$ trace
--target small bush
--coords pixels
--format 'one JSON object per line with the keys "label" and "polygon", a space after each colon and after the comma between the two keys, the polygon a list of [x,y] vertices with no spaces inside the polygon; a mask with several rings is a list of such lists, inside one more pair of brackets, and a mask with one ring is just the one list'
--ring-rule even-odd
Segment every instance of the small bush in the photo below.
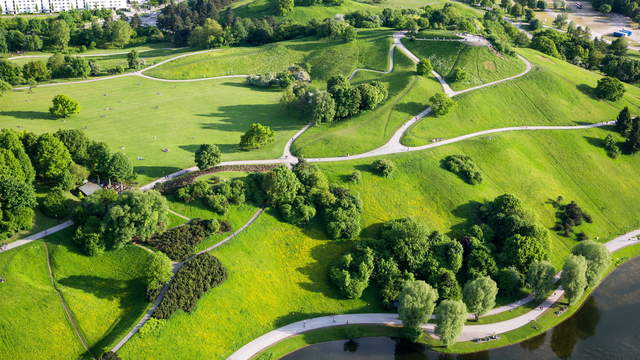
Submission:
{"label": "small bush", "polygon": [[474,185],[482,183],[482,175],[477,168],[471,157],[464,155],[451,155],[443,159],[443,167],[457,175],[462,179],[469,184]]}
{"label": "small bush", "polygon": [[361,180],[362,176],[360,171],[357,170],[352,173],[353,174],[348,175],[347,180],[352,183],[359,183]]}
{"label": "small bush", "polygon": [[210,289],[220,284],[226,280],[227,276],[227,271],[217,258],[207,253],[197,256],[187,261],[178,272],[171,283],[166,294],[152,316],[158,319],[168,319],[173,313],[179,309],[190,312],[194,309],[199,299],[203,295]]}
{"label": "small bush", "polygon": [[449,80],[453,82],[459,82],[464,80],[468,78],[468,74],[462,68],[456,67],[451,72],[448,77]]}
{"label": "small bush", "polygon": [[160,332],[162,328],[166,325],[166,320],[158,319],[153,317],[148,319],[148,321],[140,328],[138,333],[142,337],[153,336],[157,336]]}
{"label": "small bush", "polygon": [[384,177],[388,177],[394,172],[396,167],[394,163],[392,161],[384,159],[380,159],[373,162],[372,165],[373,171],[377,174]]}

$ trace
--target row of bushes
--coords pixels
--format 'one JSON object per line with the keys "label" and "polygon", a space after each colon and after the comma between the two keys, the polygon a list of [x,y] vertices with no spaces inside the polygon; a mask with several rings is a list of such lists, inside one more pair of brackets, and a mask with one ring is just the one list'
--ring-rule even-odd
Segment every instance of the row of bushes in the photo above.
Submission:
{"label": "row of bushes", "polygon": [[166,254],[173,260],[184,260],[194,253],[192,252],[200,242],[209,236],[218,232],[229,228],[228,223],[223,226],[215,219],[208,220],[194,219],[188,223],[175,227],[164,232],[155,235],[145,242]]}
{"label": "row of bushes", "polygon": [[266,172],[278,166],[277,164],[266,164],[264,165],[228,165],[218,166],[206,169],[190,172],[186,174],[169,180],[164,182],[160,182],[155,185],[154,189],[163,194],[168,194],[176,191],[180,188],[193,183],[198,177],[219,172],[237,171],[258,172]]}
{"label": "row of bushes", "polygon": [[219,285],[226,280],[227,276],[226,269],[217,258],[207,253],[203,253],[185,262],[179,270],[171,282],[165,295],[161,301],[153,315],[153,317],[160,319],[167,319],[178,310],[190,312],[194,309],[200,297],[204,295],[209,289]]}
{"label": "row of bushes", "polygon": [[482,175],[478,169],[475,163],[470,156],[462,155],[450,155],[442,160],[442,166],[447,170],[452,172],[457,175],[462,179],[469,184],[474,185],[482,183]]}

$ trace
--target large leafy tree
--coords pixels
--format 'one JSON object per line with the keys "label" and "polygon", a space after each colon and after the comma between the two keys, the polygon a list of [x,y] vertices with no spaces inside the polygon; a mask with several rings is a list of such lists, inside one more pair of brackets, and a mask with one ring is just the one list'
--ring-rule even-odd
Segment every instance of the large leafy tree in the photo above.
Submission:
{"label": "large leafy tree", "polygon": [[432,63],[431,63],[430,59],[426,58],[422,58],[417,64],[416,67],[416,71],[418,75],[426,76],[430,75],[433,69]]}
{"label": "large leafy tree", "polygon": [[68,170],[72,162],[71,156],[69,152],[62,142],[56,137],[50,134],[46,133],[39,136],[35,145],[35,154],[32,160],[38,177],[46,181],[50,181],[59,180]]}
{"label": "large leafy tree", "polygon": [[592,286],[596,285],[598,281],[610,264],[611,260],[610,254],[605,245],[588,240],[579,243],[572,249],[571,254],[583,256],[587,262],[586,277],[588,286]]}
{"label": "large leafy tree", "polygon": [[88,148],[91,143],[90,139],[86,135],[82,130],[74,129],[61,129],[53,134],[59,139],[60,139],[68,150],[74,162],[80,164],[84,164],[87,162],[88,152],[87,154]]}
{"label": "large leafy tree", "polygon": [[391,253],[402,269],[406,269],[413,273],[418,272],[424,263],[429,250],[428,231],[424,226],[409,218],[402,218],[389,221],[383,225],[380,235],[385,251]]}
{"label": "large leafy tree", "polygon": [[[31,184],[35,178],[35,170],[32,164],[31,160],[27,154],[19,135],[16,131],[9,129],[2,129],[0,132],[0,148],[10,151],[18,162],[21,172],[24,176],[24,181]],[[18,170],[12,168],[12,172]]]}
{"label": "large leafy tree", "polygon": [[210,168],[215,166],[219,164],[221,160],[221,152],[217,145],[209,144],[202,144],[195,153],[195,162],[199,169],[202,170]]}
{"label": "large leafy tree", "polygon": [[69,117],[74,114],[78,114],[80,111],[80,106],[78,102],[71,98],[65,95],[58,95],[53,98],[52,103],[52,107],[49,108],[50,113],[56,117],[60,118],[64,118]]}
{"label": "large leafy tree", "polygon": [[456,300],[445,300],[440,303],[436,309],[436,321],[435,334],[439,336],[444,345],[447,346],[455,342],[456,338],[461,334],[467,317],[467,310],[465,305],[462,301]]}
{"label": "large leafy tree", "polygon": [[486,276],[475,279],[469,282],[464,286],[463,293],[463,299],[469,311],[475,314],[477,320],[482,315],[493,308],[495,305],[495,301],[498,290],[496,283],[490,277]]}
{"label": "large leafy tree", "polygon": [[64,48],[68,45],[70,38],[70,29],[68,24],[63,20],[56,20],[51,23],[50,28],[50,38],[54,45],[60,48]]}
{"label": "large leafy tree", "polygon": [[106,170],[106,176],[108,180],[119,183],[127,181],[135,178],[133,167],[126,156],[120,152],[115,152],[111,157],[108,163]]}
{"label": "large leafy tree", "polygon": [[427,322],[430,318],[438,298],[438,292],[423,281],[418,280],[416,281],[410,281],[406,283],[400,294],[398,310],[399,316],[407,332],[411,337],[413,341],[416,341],[422,333],[420,325]]}
{"label": "large leafy tree", "polygon": [[7,237],[20,230],[29,229],[33,223],[33,219],[35,214],[33,210],[37,204],[35,195],[35,191],[32,185],[18,180],[12,177],[0,177],[0,237]]}
{"label": "large leafy tree", "polygon": [[550,244],[547,233],[546,231],[541,231],[537,234],[532,236],[523,236],[519,234],[516,234],[505,241],[503,252],[504,259],[507,264],[515,266],[519,271],[526,271],[533,262],[548,260]]}
{"label": "large leafy tree", "polygon": [[374,254],[371,248],[365,248],[361,249],[357,249],[351,253],[344,255],[336,266],[332,267],[329,273],[330,278],[345,298],[352,299],[360,298],[364,290],[368,287],[370,278],[373,272],[374,266]]}
{"label": "large leafy tree", "polygon": [[284,166],[280,166],[275,168],[265,175],[263,181],[263,190],[265,191],[267,203],[272,206],[277,206],[281,204],[285,204],[292,203],[296,196],[302,185],[292,170]]}
{"label": "large leafy tree", "polygon": [[241,136],[240,144],[239,145],[241,149],[246,150],[257,149],[265,146],[274,142],[275,140],[275,132],[268,126],[263,125],[258,123],[253,123],[250,128],[246,133]]}
{"label": "large leafy tree", "polygon": [[561,283],[567,299],[570,305],[574,303],[581,298],[588,284],[586,275],[587,269],[587,261],[583,256],[571,254],[566,261],[561,276]]}
{"label": "large leafy tree", "polygon": [[616,101],[620,99],[624,95],[625,91],[624,85],[621,81],[616,78],[610,77],[602,77],[598,82],[595,91],[596,96],[601,99],[605,99],[611,101]]}
{"label": "large leafy tree", "polygon": [[554,277],[555,275],[555,270],[551,264],[543,261],[544,262],[536,262],[531,265],[528,271],[527,276],[526,283],[532,290],[535,297],[539,300],[544,298],[547,292],[553,289],[555,281]]}
{"label": "large leafy tree", "polygon": [[312,107],[312,118],[315,124],[327,123],[331,123],[334,119],[336,114],[336,103],[332,96],[327,92],[318,92],[313,100]]}

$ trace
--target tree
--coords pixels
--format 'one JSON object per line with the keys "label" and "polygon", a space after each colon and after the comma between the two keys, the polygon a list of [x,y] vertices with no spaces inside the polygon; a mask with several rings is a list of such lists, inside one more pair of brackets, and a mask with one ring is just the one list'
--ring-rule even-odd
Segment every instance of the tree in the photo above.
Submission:
{"label": "tree", "polygon": [[529,21],[529,30],[532,31],[536,31],[542,28],[543,24],[542,23],[539,19],[535,18],[534,18]]}
{"label": "tree", "polygon": [[467,310],[465,305],[462,301],[456,300],[445,300],[440,303],[436,309],[436,321],[435,334],[439,336],[444,345],[447,346],[455,342],[456,338],[461,334],[467,317]]}
{"label": "tree", "polygon": [[448,269],[440,268],[438,273],[437,286],[438,293],[441,299],[446,299],[457,300],[461,298],[461,291],[460,286],[457,280],[454,272]]}
{"label": "tree", "polygon": [[450,81],[455,82],[463,81],[464,80],[468,78],[468,76],[467,72],[463,69],[459,67],[455,67],[450,73],[448,77]]}
{"label": "tree", "polygon": [[56,20],[51,23],[49,32],[50,36],[52,42],[56,47],[64,49],[68,45],[70,38],[70,29],[67,23],[63,20]]}
{"label": "tree", "polygon": [[338,119],[342,119],[356,115],[361,111],[361,95],[359,90],[351,85],[348,79],[343,76],[332,76],[327,82],[327,91],[330,93],[334,100],[336,105],[336,112],[335,117]]}
{"label": "tree", "polygon": [[121,20],[117,20],[110,23],[109,30],[111,43],[116,47],[123,47],[129,42],[131,38],[134,34],[134,31],[131,27],[126,21]]}
{"label": "tree", "polygon": [[62,190],[58,189],[54,189],[45,196],[41,201],[40,208],[45,215],[57,219],[61,219],[69,216],[70,212],[69,200],[65,196]]}
{"label": "tree", "polygon": [[358,237],[360,233],[360,220],[362,212],[362,202],[357,194],[352,193],[349,189],[335,186],[331,186],[323,209],[325,222],[325,227],[327,232],[332,239],[354,239]]}
{"label": "tree", "polygon": [[338,264],[330,269],[329,276],[332,281],[338,288],[341,293],[345,298],[352,299],[356,299],[361,297],[363,292],[369,285],[369,280],[374,268],[374,255],[373,250],[367,247],[362,249],[357,249],[353,252],[345,255],[341,258]]}
{"label": "tree", "polygon": [[531,43],[531,47],[546,54],[557,58],[561,57],[555,42],[546,35],[542,35],[534,37]]}
{"label": "tree", "polygon": [[246,150],[257,149],[269,144],[273,143],[275,140],[275,134],[273,130],[268,126],[257,123],[253,123],[250,128],[246,133],[241,136],[240,144],[239,145],[241,149]]}
{"label": "tree", "polygon": [[603,4],[597,9],[604,14],[607,14],[611,12],[612,10],[612,8],[610,4]]}
{"label": "tree", "polygon": [[209,144],[202,144],[195,153],[195,162],[199,169],[202,170],[208,169],[216,166],[220,163],[221,159],[221,152],[217,145]]}
{"label": "tree", "polygon": [[263,189],[265,192],[268,204],[272,206],[276,206],[293,202],[298,192],[302,186],[295,174],[287,167],[283,166],[278,166],[266,174],[263,181]]}
{"label": "tree", "polygon": [[128,65],[129,69],[137,69],[143,65],[144,64],[144,60],[140,58],[138,52],[134,49],[135,50],[131,50],[127,55],[127,57]]}
{"label": "tree", "polygon": [[[20,179],[29,184],[33,182],[35,178],[35,170],[32,164],[31,160],[27,154],[19,133],[14,130],[8,129],[2,129],[0,132],[0,148],[4,149],[12,153],[14,158],[20,164],[18,165],[8,166],[3,169],[7,170],[11,170],[10,175],[4,171],[0,171],[0,177],[4,174]],[[19,168],[21,171],[17,172]]]}
{"label": "tree", "polygon": [[431,62],[429,58],[423,58],[417,63],[416,67],[416,71],[418,75],[426,76],[430,75],[433,69],[432,63]]}
{"label": "tree", "polygon": [[22,66],[23,75],[26,80],[44,81],[50,79],[51,75],[45,63],[41,61],[31,61]]}
{"label": "tree", "polygon": [[466,284],[463,289],[463,300],[469,311],[475,314],[477,320],[482,315],[491,309],[495,306],[495,301],[498,290],[496,283],[489,276],[484,276],[471,281]]}
{"label": "tree", "polygon": [[629,152],[633,154],[640,151],[640,117],[634,118],[632,127],[627,136],[627,141],[624,143]]}
{"label": "tree", "polygon": [[215,19],[206,19],[203,25],[195,28],[191,33],[189,40],[189,46],[196,48],[211,48],[218,47],[224,44],[224,32],[222,27]]}
{"label": "tree", "polygon": [[629,109],[626,105],[620,112],[617,117],[615,126],[617,131],[623,136],[627,136],[631,130],[633,123],[632,117]]}
{"label": "tree", "polygon": [[543,299],[549,291],[553,289],[555,281],[555,271],[552,265],[545,261],[540,262],[536,262],[531,265],[527,274],[526,282],[528,287],[531,288],[537,300]]}
{"label": "tree", "polygon": [[513,296],[517,295],[522,287],[523,283],[523,276],[516,268],[512,267],[508,267],[500,270],[497,275],[497,281],[500,292],[504,295],[509,296]]}
{"label": "tree", "polygon": [[615,78],[611,77],[602,77],[598,82],[595,91],[597,97],[601,99],[612,101],[616,101],[620,99],[624,95],[625,91],[624,84],[619,80]]}
{"label": "tree", "polygon": [[388,177],[394,172],[396,167],[394,163],[390,160],[382,159],[378,159],[380,160],[375,160],[372,164],[373,171],[379,175],[383,177]]}
{"label": "tree", "polygon": [[413,273],[417,272],[422,268],[429,253],[429,233],[427,228],[410,218],[393,219],[385,223],[380,232],[380,237],[384,251],[392,254],[394,259],[398,264],[401,269],[405,269]]}
{"label": "tree", "polygon": [[68,170],[72,160],[68,150],[58,138],[50,134],[46,133],[39,136],[35,145],[35,153],[32,161],[37,175],[42,179],[49,181],[59,180]]}
{"label": "tree", "polygon": [[621,152],[614,138],[611,134],[609,134],[605,137],[604,141],[605,145],[604,146],[608,156],[614,159],[618,157],[619,156]]}
{"label": "tree", "polygon": [[53,106],[49,108],[49,112],[53,115],[59,118],[64,118],[69,117],[73,114],[79,114],[80,110],[80,106],[77,101],[65,95],[58,95],[53,98],[52,102]]}
{"label": "tree", "polygon": [[591,287],[596,285],[600,278],[609,266],[611,261],[610,253],[604,245],[593,241],[587,240],[575,245],[572,250],[572,254],[582,256],[586,259],[587,264],[586,275],[587,285]]}
{"label": "tree", "polygon": [[0,79],[0,97],[4,95],[4,93],[8,92],[8,91],[12,90],[12,88],[11,84],[5,81]]}
{"label": "tree", "polygon": [[90,140],[82,130],[74,129],[61,129],[52,134],[62,141],[65,146],[68,150],[74,162],[80,164],[84,164],[87,160],[88,155],[87,151],[90,144]]}
{"label": "tree", "polygon": [[431,318],[438,296],[438,292],[423,281],[416,281],[410,281],[405,284],[399,297],[398,313],[405,329],[408,329],[408,333],[412,335],[412,341],[417,341],[421,333],[420,325],[427,322]]}
{"label": "tree", "polygon": [[618,38],[611,42],[612,43],[608,46],[608,50],[612,53],[617,56],[624,56],[627,54],[628,50],[628,40],[625,38]]}
{"label": "tree", "polygon": [[124,154],[120,152],[115,152],[111,157],[107,166],[105,175],[109,181],[120,183],[133,179],[135,176],[132,166],[128,159]]}
{"label": "tree", "polygon": [[539,234],[533,234],[529,236],[525,236],[518,234],[513,235],[505,240],[502,255],[505,262],[516,267],[519,270],[525,272],[533,262],[547,260],[549,256],[549,250],[550,246],[548,234],[544,229],[540,229]]}
{"label": "tree", "polygon": [[312,107],[312,119],[315,124],[328,123],[333,122],[336,112],[336,105],[335,101],[331,95],[327,92],[322,91],[317,93],[313,100]]}
{"label": "tree", "polygon": [[278,15],[283,16],[289,14],[294,8],[294,0],[274,0],[276,9]]}
{"label": "tree", "polygon": [[5,238],[12,235],[17,231],[29,229],[32,227],[35,214],[33,209],[37,205],[35,191],[32,185],[20,181],[11,177],[0,177],[0,238]]}
{"label": "tree", "polygon": [[146,272],[147,298],[149,300],[156,296],[159,291],[171,278],[173,275],[171,259],[163,252],[154,252],[149,261]]}
{"label": "tree", "polygon": [[560,281],[569,304],[574,304],[584,293],[584,291],[588,284],[586,276],[587,266],[587,260],[582,256],[571,254],[567,259],[563,268]]}
{"label": "tree", "polygon": [[357,88],[361,96],[361,110],[370,110],[374,109],[386,99],[388,95],[388,91],[384,85],[378,81],[372,81],[372,82],[359,85]]}
{"label": "tree", "polygon": [[446,114],[450,111],[454,104],[453,100],[444,94],[438,92],[429,99],[429,102],[432,110],[436,116],[441,116]]}
{"label": "tree", "polygon": [[554,20],[553,22],[553,26],[554,26],[557,28],[562,29],[567,25],[568,21],[568,16],[565,14],[558,14]]}

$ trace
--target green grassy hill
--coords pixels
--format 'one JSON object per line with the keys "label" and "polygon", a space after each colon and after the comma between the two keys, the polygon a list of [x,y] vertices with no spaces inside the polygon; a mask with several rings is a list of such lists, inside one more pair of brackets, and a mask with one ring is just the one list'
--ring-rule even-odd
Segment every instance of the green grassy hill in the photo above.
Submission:
{"label": "green grassy hill", "polygon": [[[259,90],[246,87],[243,79],[235,79],[182,83],[169,83],[134,77],[116,79],[82,84],[36,88],[31,94],[27,91],[8,93],[0,99],[0,127],[40,132],[54,132],[61,128],[83,129],[91,139],[107,142],[113,151],[121,151],[128,156],[139,175],[138,181],[142,183],[181,169],[194,166],[193,154],[199,145],[205,143],[217,144],[223,152],[223,160],[270,158],[280,158],[285,143],[306,121],[286,112],[279,103],[281,91]],[[269,126],[276,131],[276,142],[256,151],[241,151],[237,146],[241,136],[255,121]],[[59,94],[65,94],[77,100],[82,108],[80,114],[67,119],[52,119],[48,112],[52,98]]]}
{"label": "green grassy hill", "polygon": [[625,106],[629,106],[634,113],[640,111],[640,89],[628,85],[624,98],[616,102],[597,100],[591,94],[601,76],[597,74],[529,49],[520,49],[520,53],[536,66],[530,73],[519,79],[462,95],[456,98],[457,104],[449,114],[439,117],[427,117],[413,127],[402,140],[404,144],[413,146],[425,144],[434,138],[448,138],[488,129],[511,126],[534,125],[573,125],[614,120],[618,112]]}
{"label": "green grassy hill", "polygon": [[254,74],[283,71],[293,64],[300,63],[307,63],[311,65],[311,75],[313,80],[320,81],[325,81],[330,77],[336,75],[343,75],[348,76],[355,68],[364,67],[382,70],[386,69],[392,31],[388,30],[359,31],[357,41],[346,43],[340,40],[316,39],[307,38],[280,42],[254,47],[242,47],[222,49],[202,54],[179,59],[148,71],[146,75],[169,79],[189,79],[227,75],[248,74]]}
{"label": "green grassy hill", "polygon": [[453,68],[461,68],[467,73],[468,78],[458,82],[449,82],[451,87],[455,90],[459,90],[505,78],[518,74],[525,70],[525,66],[518,58],[499,54],[484,46],[472,46],[459,42],[418,41],[404,40],[403,44],[417,56],[421,58],[429,58],[433,64],[434,70],[447,79]]}

